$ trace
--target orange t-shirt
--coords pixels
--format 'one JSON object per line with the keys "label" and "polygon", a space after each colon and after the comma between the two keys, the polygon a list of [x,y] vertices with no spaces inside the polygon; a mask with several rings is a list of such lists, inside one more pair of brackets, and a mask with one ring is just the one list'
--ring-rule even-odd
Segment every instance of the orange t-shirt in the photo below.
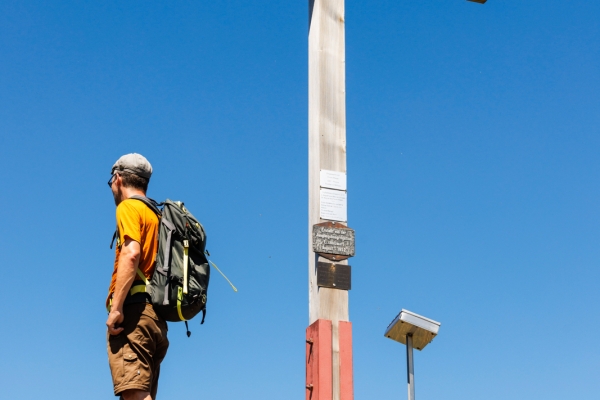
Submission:
{"label": "orange t-shirt", "polygon": [[[126,199],[118,205],[116,210],[117,232],[118,230],[115,262],[107,300],[106,302],[108,306],[116,285],[116,276],[121,247],[127,237],[141,244],[141,252],[138,267],[149,280],[154,272],[154,263],[156,254],[158,250],[158,218],[154,212],[146,205],[141,201],[133,199]],[[136,281],[140,279],[136,274]]]}

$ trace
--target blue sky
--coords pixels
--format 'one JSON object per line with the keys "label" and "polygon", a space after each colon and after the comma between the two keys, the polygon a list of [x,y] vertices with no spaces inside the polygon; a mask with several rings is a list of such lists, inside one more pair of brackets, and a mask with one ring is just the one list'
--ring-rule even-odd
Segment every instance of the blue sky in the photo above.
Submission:
{"label": "blue sky", "polygon": [[[239,289],[235,294],[216,273],[211,280],[206,325],[193,321],[189,340],[181,323],[170,325],[171,346],[161,376],[159,398],[260,399],[301,399],[304,395],[304,332],[308,324],[307,267],[307,2],[217,0],[209,2],[16,2],[0,1],[0,217],[0,247],[4,272],[0,368],[3,399],[105,399],[113,396],[105,349],[105,300],[114,254],[108,247],[114,227],[114,203],[106,184],[112,163],[124,153],[142,152],[155,166],[149,196],[182,200],[207,228],[210,253]],[[587,1],[489,0],[484,6],[460,0],[415,2],[384,0],[373,2],[346,1],[347,116],[349,225],[357,231],[357,254],[350,263],[354,269],[349,311],[353,323],[355,398],[405,398],[404,347],[383,337],[384,329],[402,307],[442,322],[439,336],[426,350],[415,355],[416,391],[420,399],[596,399],[600,391],[598,323],[600,151],[600,3]]]}

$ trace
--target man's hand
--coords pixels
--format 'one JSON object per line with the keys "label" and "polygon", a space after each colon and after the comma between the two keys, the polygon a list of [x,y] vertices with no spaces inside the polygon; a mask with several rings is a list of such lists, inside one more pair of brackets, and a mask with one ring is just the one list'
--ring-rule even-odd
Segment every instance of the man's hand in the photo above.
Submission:
{"label": "man's hand", "polygon": [[123,331],[123,328],[117,326],[123,322],[124,318],[123,312],[118,310],[112,310],[109,314],[106,324],[110,335],[117,335]]}

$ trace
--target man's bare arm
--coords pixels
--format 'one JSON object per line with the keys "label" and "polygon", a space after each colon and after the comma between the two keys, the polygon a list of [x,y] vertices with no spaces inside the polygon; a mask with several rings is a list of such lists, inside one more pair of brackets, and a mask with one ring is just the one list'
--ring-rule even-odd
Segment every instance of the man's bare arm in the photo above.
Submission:
{"label": "man's bare arm", "polygon": [[141,247],[138,242],[126,237],[121,249],[118,261],[116,279],[111,308],[106,324],[111,335],[118,335],[124,328],[117,327],[123,320],[124,316],[123,311],[123,304],[126,297],[136,276],[136,270],[139,263]]}

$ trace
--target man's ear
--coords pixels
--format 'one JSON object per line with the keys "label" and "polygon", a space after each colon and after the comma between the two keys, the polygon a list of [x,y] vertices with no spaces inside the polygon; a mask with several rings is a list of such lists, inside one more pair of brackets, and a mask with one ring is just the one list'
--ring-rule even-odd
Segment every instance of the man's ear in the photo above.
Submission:
{"label": "man's ear", "polygon": [[122,177],[121,175],[117,173],[115,179],[114,184],[118,187],[122,186]]}

